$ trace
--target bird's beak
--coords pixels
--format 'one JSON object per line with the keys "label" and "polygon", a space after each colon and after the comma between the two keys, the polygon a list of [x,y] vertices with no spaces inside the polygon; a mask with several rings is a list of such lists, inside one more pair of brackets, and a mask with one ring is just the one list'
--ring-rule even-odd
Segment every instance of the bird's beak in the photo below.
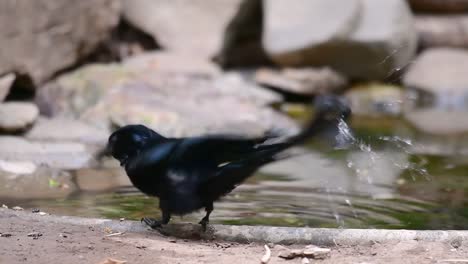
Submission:
{"label": "bird's beak", "polygon": [[125,156],[121,158],[120,161],[120,166],[125,166],[125,164],[126,164],[128,160],[128,156]]}
{"label": "bird's beak", "polygon": [[110,156],[111,155],[111,151],[109,147],[107,146],[101,149],[95,154],[95,158],[98,160],[100,160],[106,156]]}

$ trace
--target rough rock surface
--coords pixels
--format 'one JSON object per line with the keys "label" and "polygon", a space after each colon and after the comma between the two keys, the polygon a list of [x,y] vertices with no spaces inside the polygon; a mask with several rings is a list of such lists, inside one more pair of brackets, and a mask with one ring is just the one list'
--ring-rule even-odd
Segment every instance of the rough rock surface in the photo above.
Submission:
{"label": "rough rock surface", "polygon": [[63,169],[76,169],[90,166],[93,161],[93,156],[91,150],[88,150],[84,145],[77,143],[70,143],[62,142],[58,143],[36,142],[25,140],[24,138],[11,136],[2,136],[0,139],[0,160],[13,161],[28,161],[38,165],[44,165],[48,167]]}
{"label": "rough rock surface", "polygon": [[290,132],[297,131],[297,126],[293,121],[270,108],[270,104],[281,101],[282,97],[249,81],[239,73],[219,73],[211,67],[190,67],[183,64],[179,74],[178,63],[164,69],[164,64],[159,64],[155,54],[147,54],[147,56],[127,61],[122,64],[89,66],[72,73],[62,76],[39,91],[38,101],[42,111],[52,116],[68,116],[87,121],[98,127],[108,128],[111,122],[118,125],[138,122],[149,125],[164,134],[170,136],[190,135],[204,133],[238,133],[259,134],[271,129],[278,129]]}
{"label": "rough rock surface", "polygon": [[123,15],[132,24],[151,35],[165,50],[196,54],[196,55],[207,58],[211,57],[220,49],[222,37],[222,33],[228,22],[235,13],[241,0],[132,0],[123,0]]}
{"label": "rough rock surface", "polygon": [[7,102],[0,104],[0,131],[7,132],[15,132],[23,130],[35,122],[39,115],[39,111],[38,107],[34,104],[25,102]]}
{"label": "rough rock surface", "polygon": [[51,119],[43,118],[39,118],[31,130],[26,133],[26,138],[31,140],[42,141],[55,141],[53,142],[67,141],[78,142],[87,144],[104,145],[106,144],[109,133],[107,130],[97,128],[78,120],[63,118],[55,118]]}
{"label": "rough rock surface", "polygon": [[287,68],[280,71],[266,68],[263,68],[256,71],[255,76],[255,81],[260,84],[269,87],[290,93],[308,96],[338,92],[344,88],[347,83],[347,79],[343,76],[329,68],[305,68],[299,69],[291,68]]}
{"label": "rough rock surface", "polygon": [[451,97],[468,95],[468,52],[463,49],[441,48],[427,49],[418,57],[417,57],[404,76],[403,83],[406,87],[411,88],[420,89],[432,94],[444,97]]}
{"label": "rough rock surface", "polygon": [[417,41],[417,36],[414,25],[413,16],[405,0],[375,1],[371,0],[351,1],[331,1],[327,0],[319,1],[301,1],[287,2],[279,0],[266,0],[265,5],[265,28],[263,34],[263,44],[267,52],[276,63],[285,66],[302,66],[306,65],[319,66],[330,66],[350,77],[362,79],[382,79],[387,77],[395,70],[407,65],[416,51]]}
{"label": "rough rock surface", "polygon": [[0,25],[3,25],[0,35],[0,75],[10,72],[16,72],[30,76],[35,83],[40,83],[49,78],[58,71],[72,65],[88,54],[102,41],[107,38],[110,31],[119,21],[120,2],[112,0],[92,1],[71,1],[49,0],[26,1],[0,0]]}

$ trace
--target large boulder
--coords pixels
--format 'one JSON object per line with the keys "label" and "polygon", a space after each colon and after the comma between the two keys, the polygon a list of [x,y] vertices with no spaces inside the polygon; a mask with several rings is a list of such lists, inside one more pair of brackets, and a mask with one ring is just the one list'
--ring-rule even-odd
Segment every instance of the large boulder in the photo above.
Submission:
{"label": "large boulder", "polygon": [[211,67],[194,67],[188,67],[181,60],[180,71],[175,63],[166,68],[163,64],[157,63],[158,53],[150,53],[136,59],[131,59],[121,64],[105,65],[92,65],[63,76],[39,90],[38,100],[42,110],[53,117],[70,117],[77,118],[94,126],[106,129],[112,124],[120,126],[131,123],[143,123],[168,136],[176,136],[213,133],[225,133],[260,134],[272,129],[276,129],[293,133],[297,131],[297,125],[290,119],[272,109],[270,105],[281,101],[282,97],[249,81],[240,73],[224,73],[213,71]]}
{"label": "large boulder", "polygon": [[49,78],[56,72],[72,65],[92,51],[101,42],[108,37],[111,29],[118,24],[120,8],[119,1],[110,0],[94,1],[71,1],[49,0],[26,1],[0,0],[0,23],[2,27],[0,34],[0,75],[10,72],[14,72],[29,75],[35,83],[40,83]]}
{"label": "large boulder", "polygon": [[[413,63],[404,76],[403,83],[408,89],[409,98],[415,99],[406,103],[405,112],[405,117],[417,128],[428,133],[435,134],[454,134],[468,132],[468,123],[466,117],[467,112],[468,84],[468,52],[462,49],[442,48],[427,49]],[[420,109],[419,105],[423,105],[425,109]]]}
{"label": "large boulder", "polygon": [[195,54],[204,57],[212,57],[219,49],[221,45],[222,33],[227,24],[238,8],[240,0],[225,0],[221,1],[217,0],[123,0],[123,15],[130,23],[149,34],[165,49],[170,51],[185,52]]}
{"label": "large boulder", "polygon": [[416,51],[417,41],[417,35],[414,27],[413,16],[405,0],[389,0],[385,1],[363,0],[344,1],[334,0],[311,1],[305,0],[290,1],[274,0],[264,0],[265,22],[262,41],[267,52],[276,63],[285,66],[302,66],[306,65],[319,66],[329,66],[353,78],[368,79],[382,79],[390,75],[394,69],[398,69],[407,65]]}
{"label": "large boulder", "polygon": [[418,57],[414,61],[405,74],[403,78],[403,83],[406,87],[421,90],[434,95],[441,99],[440,103],[442,103],[451,97],[455,100],[461,99],[468,94],[468,53],[465,49],[442,48],[433,48],[425,51]]}

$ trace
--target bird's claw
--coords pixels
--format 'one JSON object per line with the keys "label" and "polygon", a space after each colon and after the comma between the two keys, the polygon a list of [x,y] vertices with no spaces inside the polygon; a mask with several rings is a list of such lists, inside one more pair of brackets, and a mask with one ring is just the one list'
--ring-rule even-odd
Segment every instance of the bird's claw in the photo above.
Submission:
{"label": "bird's claw", "polygon": [[203,218],[203,219],[199,221],[200,226],[201,225],[203,232],[206,232],[208,223],[209,223],[209,220],[207,220]]}
{"label": "bird's claw", "polygon": [[157,220],[153,218],[149,218],[145,217],[141,219],[141,222],[147,225],[153,229],[157,229],[162,228],[162,224],[161,221]]}

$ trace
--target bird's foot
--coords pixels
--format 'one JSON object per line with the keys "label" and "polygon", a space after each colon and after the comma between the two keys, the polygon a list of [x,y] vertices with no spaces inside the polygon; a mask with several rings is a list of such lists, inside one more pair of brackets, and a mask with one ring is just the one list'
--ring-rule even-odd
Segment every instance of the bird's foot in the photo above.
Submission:
{"label": "bird's foot", "polygon": [[153,229],[158,229],[162,228],[162,221],[154,219],[155,218],[149,218],[145,217],[141,219],[141,222],[147,225]]}
{"label": "bird's foot", "polygon": [[209,220],[204,218],[200,220],[199,224],[201,225],[203,232],[206,232],[207,228],[208,223],[209,225]]}

